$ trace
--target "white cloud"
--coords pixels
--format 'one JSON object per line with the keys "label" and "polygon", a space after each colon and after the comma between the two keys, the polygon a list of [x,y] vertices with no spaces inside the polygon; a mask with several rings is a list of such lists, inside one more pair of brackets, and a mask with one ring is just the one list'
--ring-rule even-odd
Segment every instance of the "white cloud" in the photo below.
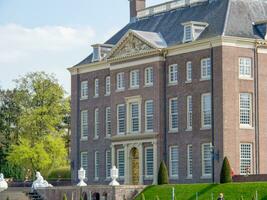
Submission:
{"label": "white cloud", "polygon": [[26,73],[34,71],[45,71],[49,73],[55,73],[61,84],[69,91],[70,85],[70,76],[66,68],[75,64],[85,57],[90,53],[91,49],[90,45],[98,38],[93,28],[87,27],[76,27],[54,26],[48,26],[29,28],[14,24],[7,24],[9,25],[0,26],[0,86],[5,88],[12,87],[12,80],[13,80]]}

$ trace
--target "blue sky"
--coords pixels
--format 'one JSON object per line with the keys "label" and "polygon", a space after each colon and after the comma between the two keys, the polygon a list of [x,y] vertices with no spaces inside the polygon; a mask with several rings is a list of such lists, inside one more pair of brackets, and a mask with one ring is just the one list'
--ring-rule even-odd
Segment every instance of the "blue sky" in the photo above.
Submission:
{"label": "blue sky", "polygon": [[[0,0],[0,67],[1,71],[0,76],[0,88],[10,88],[14,87],[13,80],[29,72],[36,71],[45,71],[49,73],[54,73],[67,92],[69,92],[70,84],[70,76],[66,68],[71,66],[80,61],[90,53],[92,44],[97,43],[102,43],[129,22],[129,4],[128,0],[32,0]],[[147,0],[147,6],[165,2],[167,0]]]}

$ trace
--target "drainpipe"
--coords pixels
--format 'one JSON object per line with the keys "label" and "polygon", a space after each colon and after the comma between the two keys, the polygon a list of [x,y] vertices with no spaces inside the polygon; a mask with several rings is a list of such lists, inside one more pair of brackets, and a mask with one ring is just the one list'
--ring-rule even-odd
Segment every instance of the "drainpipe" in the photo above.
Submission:
{"label": "drainpipe", "polygon": [[259,148],[259,82],[258,77],[259,79],[258,61],[258,48],[259,46],[256,41],[254,52],[254,94],[255,104],[254,102],[255,108],[254,106],[255,112],[255,148],[256,156],[255,154],[256,168],[256,174],[258,174],[260,173],[260,169],[259,164],[260,164],[259,153],[260,155]]}
{"label": "drainpipe", "polygon": [[213,67],[214,69],[213,54],[213,47],[211,41],[210,43],[210,51],[211,69],[211,113],[212,111],[211,116],[212,130],[211,128],[212,134],[212,182],[215,183],[215,144],[214,139],[215,141],[214,124],[214,75],[213,71],[214,73]]}
{"label": "drainpipe", "polygon": [[166,71],[167,65],[166,58],[167,52],[165,51],[163,51],[163,56],[165,59],[163,69],[163,102],[164,110],[163,112],[165,116],[163,120],[164,120],[164,147],[163,158],[166,165],[168,165],[167,162],[167,158],[168,146],[167,144],[168,140],[167,133],[168,135],[167,121],[168,117],[167,106],[167,88],[167,69]]}
{"label": "drainpipe", "polygon": [[[79,69],[77,69],[77,96],[76,94],[77,100],[76,98],[77,103],[76,112],[77,117],[76,124],[77,122],[76,127],[76,133],[77,149],[77,160],[76,167],[77,165],[77,170],[74,170],[74,173],[76,173],[75,177],[77,176],[77,172],[79,168],[80,162],[81,164],[80,158],[81,160],[80,155],[80,136],[79,132],[80,112],[80,78]],[[77,182],[78,178],[74,181]]]}

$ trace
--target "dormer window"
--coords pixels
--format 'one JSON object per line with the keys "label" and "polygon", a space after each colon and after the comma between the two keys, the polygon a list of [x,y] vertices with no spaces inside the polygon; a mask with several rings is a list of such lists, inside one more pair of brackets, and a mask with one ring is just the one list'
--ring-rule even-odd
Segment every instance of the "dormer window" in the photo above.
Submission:
{"label": "dormer window", "polygon": [[114,45],[104,44],[94,44],[96,45],[92,45],[93,49],[93,56],[92,61],[95,62],[100,61],[107,56],[107,55],[110,51],[113,46]]}
{"label": "dormer window", "polygon": [[207,23],[193,21],[189,21],[189,22],[182,23],[183,27],[184,25],[184,35],[183,42],[190,42],[195,40],[198,39],[198,38],[208,25]]}

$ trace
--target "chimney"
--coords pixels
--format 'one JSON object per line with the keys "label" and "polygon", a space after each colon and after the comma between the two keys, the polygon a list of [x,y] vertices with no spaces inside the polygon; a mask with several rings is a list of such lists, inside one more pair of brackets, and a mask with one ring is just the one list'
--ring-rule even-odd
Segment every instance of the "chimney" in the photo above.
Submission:
{"label": "chimney", "polygon": [[130,22],[136,21],[135,20],[137,15],[137,11],[141,10],[146,8],[146,0],[129,0],[130,4]]}

